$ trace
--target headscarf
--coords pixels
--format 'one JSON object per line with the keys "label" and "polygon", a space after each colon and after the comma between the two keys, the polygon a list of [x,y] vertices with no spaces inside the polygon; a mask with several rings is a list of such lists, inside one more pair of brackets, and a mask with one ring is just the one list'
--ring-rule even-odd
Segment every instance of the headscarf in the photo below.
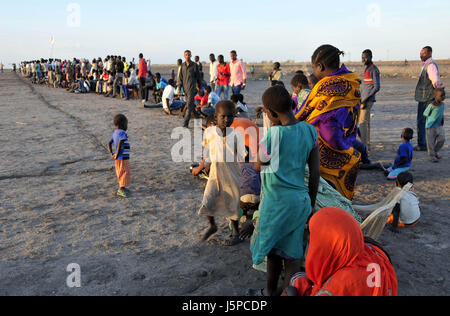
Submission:
{"label": "headscarf", "polygon": [[300,289],[302,293],[309,292],[314,296],[397,296],[397,280],[396,275],[387,255],[380,247],[365,243],[364,236],[358,223],[350,214],[340,209],[328,207],[318,211],[311,219],[309,224],[310,236],[309,248],[306,260],[306,274],[309,282],[302,282],[298,284],[312,284],[313,288],[308,290]]}
{"label": "headscarf", "polygon": [[356,138],[361,97],[360,88],[360,79],[357,75],[349,71],[343,64],[339,70],[322,79],[314,88],[295,117],[299,120],[307,122],[315,126],[319,134],[319,140],[321,175],[324,179],[333,184],[337,191],[349,200],[353,199],[360,162],[360,153],[353,148],[353,144]]}

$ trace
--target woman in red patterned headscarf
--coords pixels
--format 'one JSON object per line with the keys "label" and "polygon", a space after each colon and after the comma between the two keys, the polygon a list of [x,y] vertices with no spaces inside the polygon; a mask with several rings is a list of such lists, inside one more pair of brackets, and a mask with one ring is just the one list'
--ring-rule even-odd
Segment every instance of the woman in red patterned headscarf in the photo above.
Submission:
{"label": "woman in red patterned headscarf", "polygon": [[306,275],[302,274],[295,275],[291,282],[292,287],[287,289],[288,295],[311,296],[397,296],[397,280],[396,275],[388,256],[381,247],[366,242],[359,225],[353,217],[345,211],[335,208],[324,208],[316,213],[311,219],[309,224],[310,236],[309,250],[306,259]]}

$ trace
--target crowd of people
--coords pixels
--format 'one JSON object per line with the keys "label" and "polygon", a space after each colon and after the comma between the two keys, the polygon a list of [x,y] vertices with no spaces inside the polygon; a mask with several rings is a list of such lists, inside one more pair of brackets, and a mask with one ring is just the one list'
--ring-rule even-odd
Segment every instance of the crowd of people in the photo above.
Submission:
{"label": "crowd of people", "polygon": [[[125,57],[117,56],[107,56],[105,59],[99,58],[91,60],[74,58],[73,60],[49,59],[44,59],[22,62],[20,66],[21,73],[33,83],[38,84],[44,84],[56,88],[64,88],[73,93],[95,93],[114,98],[121,96],[125,99],[129,99],[130,92],[136,92],[138,87],[136,67],[134,60],[128,63]],[[149,71],[144,78],[148,78],[146,84],[153,89],[155,85],[156,76]],[[146,66],[150,69],[150,60],[148,60]],[[145,94],[145,98],[149,97]]]}
{"label": "crowd of people", "polygon": [[[223,55],[210,55],[209,84],[205,80],[202,63],[197,55],[193,62],[190,50],[184,52],[184,61],[178,60],[178,69],[169,80],[150,70],[150,62],[140,55],[138,63],[128,62],[122,56],[109,56],[105,59],[62,61],[52,59],[21,63],[22,73],[34,83],[64,88],[73,93],[93,92],[114,98],[119,95],[128,100],[131,93],[136,94],[145,106],[152,90],[153,102],[159,104],[168,115],[180,110],[184,117],[184,127],[188,129],[191,116],[205,119],[203,142],[205,155],[201,163],[192,165],[191,171],[194,176],[201,176],[208,180],[198,214],[206,218],[209,226],[202,239],[207,242],[218,230],[216,217],[225,217],[230,221],[231,237],[224,244],[233,247],[249,237],[253,263],[257,266],[267,261],[267,286],[263,289],[249,289],[246,294],[250,296],[297,295],[397,295],[397,278],[388,254],[377,242],[364,237],[360,227],[361,217],[351,208],[358,174],[362,165],[371,166],[370,118],[377,94],[381,89],[379,69],[374,65],[372,52],[366,49],[362,54],[362,61],[366,67],[363,80],[341,63],[342,50],[330,45],[323,45],[313,52],[311,64],[313,71],[310,76],[299,70],[291,81],[291,93],[282,80],[281,64],[275,63],[269,78],[270,86],[262,97],[262,107],[256,110],[265,123],[262,135],[251,117],[243,96],[247,83],[247,72],[244,63],[238,59],[236,51],[230,52],[231,62],[226,64]],[[432,49],[426,46],[421,53],[423,68],[416,91],[418,104],[418,145],[415,149],[410,141],[414,138],[414,129],[406,126],[401,135],[402,141],[393,165],[387,167],[381,166],[389,180],[395,180],[399,189],[414,181],[409,170],[413,162],[414,151],[428,150],[432,162],[438,162],[442,158],[439,152],[445,142],[443,126],[445,91],[440,81],[437,64],[432,58]],[[119,184],[118,197],[128,197],[130,184],[128,121],[124,114],[114,117],[115,132],[107,146],[115,162]],[[393,229],[416,226],[421,218],[418,197],[411,192],[396,206],[389,221]],[[379,269],[378,284],[369,286],[367,265],[376,263]],[[283,269],[285,274],[283,288],[278,288],[279,280]]]}

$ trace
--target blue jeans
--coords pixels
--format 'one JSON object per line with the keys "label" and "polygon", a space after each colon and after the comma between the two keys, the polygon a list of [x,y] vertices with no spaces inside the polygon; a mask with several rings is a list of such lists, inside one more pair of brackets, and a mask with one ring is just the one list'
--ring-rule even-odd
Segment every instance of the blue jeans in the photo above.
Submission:
{"label": "blue jeans", "polygon": [[426,118],[423,114],[426,109],[431,102],[419,102],[418,106],[417,121],[417,128],[418,134],[417,138],[418,142],[418,146],[424,149],[428,148],[427,147],[426,134]]}
{"label": "blue jeans", "polygon": [[355,140],[353,147],[358,151],[361,153],[361,159],[364,165],[365,164],[370,164],[371,162],[368,156],[368,153],[366,145],[358,140]]}
{"label": "blue jeans", "polygon": [[[179,100],[173,100],[171,106],[170,104],[170,109],[171,111],[175,111],[185,106],[186,103]],[[168,112],[164,107],[163,105],[163,109],[167,114]]]}
{"label": "blue jeans", "polygon": [[392,167],[388,169],[389,173],[389,175],[387,177],[388,180],[396,180],[399,174],[405,172],[409,171],[410,167],[401,168],[393,169]]}
{"label": "blue jeans", "polygon": [[229,97],[229,86],[227,85],[222,85],[218,84],[217,87],[217,93],[220,98],[222,93],[223,93],[224,97],[223,96],[222,100],[227,100]]}
{"label": "blue jeans", "polygon": [[173,100],[171,106],[170,104],[170,109],[173,110],[177,110],[185,106],[186,103],[179,100]]}
{"label": "blue jeans", "polygon": [[134,85],[121,85],[122,89],[123,95],[126,99],[129,99],[129,90],[127,89],[136,89],[138,88]]}
{"label": "blue jeans", "polygon": [[241,92],[241,85],[237,86],[232,86],[232,94],[235,95],[239,95]]}
{"label": "blue jeans", "polygon": [[208,116],[214,114],[215,114],[215,110],[214,107],[208,107],[206,108],[202,108],[201,111],[204,115]]}

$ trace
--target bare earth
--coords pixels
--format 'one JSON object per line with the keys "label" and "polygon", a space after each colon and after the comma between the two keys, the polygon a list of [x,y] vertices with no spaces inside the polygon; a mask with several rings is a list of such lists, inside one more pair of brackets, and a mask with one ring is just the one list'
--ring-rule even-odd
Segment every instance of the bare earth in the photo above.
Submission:
{"label": "bare earth", "polygon": [[[192,177],[188,172],[189,164],[172,162],[170,152],[175,141],[170,138],[172,129],[182,125],[181,117],[168,117],[159,109],[143,109],[137,101],[126,102],[94,95],[69,94],[64,90],[32,85],[12,73],[0,74],[0,136],[3,156],[0,165],[0,295],[173,295],[182,296],[225,295],[243,295],[248,287],[264,288],[265,275],[252,269],[248,241],[234,248],[225,247],[221,243],[230,233],[222,219],[220,233],[207,244],[199,244],[200,236],[207,227],[206,220],[197,216],[205,183]],[[399,279],[399,295],[448,295],[450,291],[450,241],[448,212],[450,196],[449,148],[446,144],[441,164],[429,163],[425,152],[416,154],[412,171],[415,177],[415,190],[420,196],[423,215],[420,224],[397,235],[385,230],[380,240],[391,255]],[[372,137],[375,147],[371,159],[386,162],[393,160],[400,141],[401,130],[405,127],[415,127],[417,105],[413,98],[415,79],[388,79],[383,81],[383,87],[374,110]],[[113,163],[105,147],[113,132],[112,118],[120,112],[129,118],[129,136],[132,149],[132,198],[125,200],[114,197],[117,186]],[[394,183],[387,182],[380,171],[362,171],[359,176],[355,204],[374,203],[390,192]],[[250,81],[245,94],[251,109],[257,107],[268,81]],[[75,262],[81,266],[81,288],[68,288],[66,266]],[[446,122],[450,121],[450,111],[446,111]],[[450,80],[444,80],[447,87]]]}

